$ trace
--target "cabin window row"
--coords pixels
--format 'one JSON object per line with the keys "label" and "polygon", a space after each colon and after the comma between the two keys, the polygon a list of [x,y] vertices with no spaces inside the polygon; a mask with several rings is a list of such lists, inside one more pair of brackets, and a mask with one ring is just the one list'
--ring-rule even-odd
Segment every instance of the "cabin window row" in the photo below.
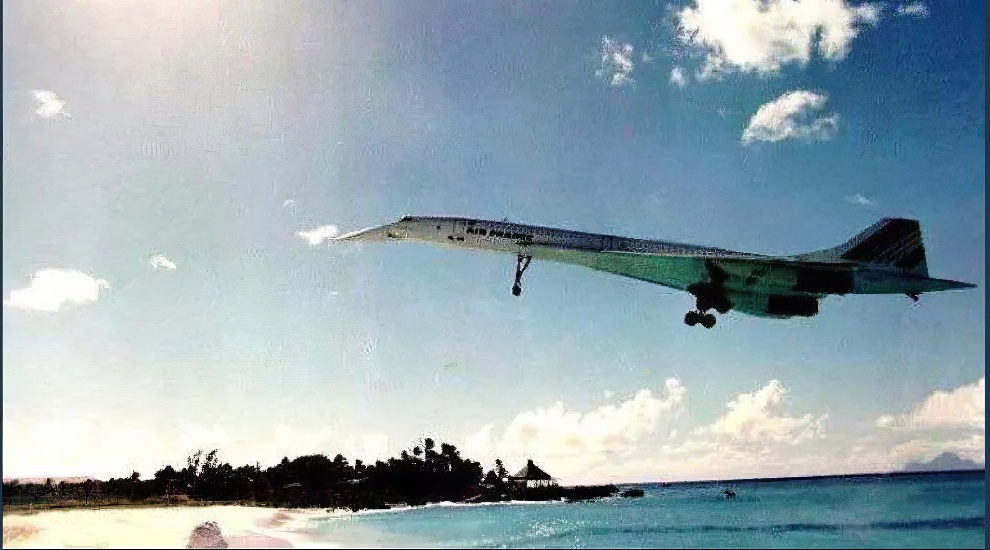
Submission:
{"label": "cabin window row", "polygon": [[475,234],[483,236],[488,236],[506,238],[532,242],[535,235],[526,233],[496,230],[488,231],[483,228],[469,227],[465,230],[469,234]]}

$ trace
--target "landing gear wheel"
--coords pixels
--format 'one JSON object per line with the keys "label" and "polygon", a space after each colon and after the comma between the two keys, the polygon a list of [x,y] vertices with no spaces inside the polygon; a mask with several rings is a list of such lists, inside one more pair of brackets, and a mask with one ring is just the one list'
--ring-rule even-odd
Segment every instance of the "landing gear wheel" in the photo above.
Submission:
{"label": "landing gear wheel", "polygon": [[712,328],[716,323],[716,319],[714,315],[710,314],[706,314],[701,316],[700,323],[707,329]]}
{"label": "landing gear wheel", "polygon": [[695,326],[701,319],[701,315],[694,311],[690,311],[685,314],[684,323],[690,326]]}
{"label": "landing gear wheel", "polygon": [[518,284],[514,284],[512,288],[512,292],[513,296],[520,296],[521,292],[521,286]]}

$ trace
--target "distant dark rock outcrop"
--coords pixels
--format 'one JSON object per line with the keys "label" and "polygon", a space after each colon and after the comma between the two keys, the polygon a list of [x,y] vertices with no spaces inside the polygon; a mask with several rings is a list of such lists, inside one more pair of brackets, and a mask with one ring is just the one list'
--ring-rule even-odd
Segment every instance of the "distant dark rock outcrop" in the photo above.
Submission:
{"label": "distant dark rock outcrop", "polygon": [[945,452],[927,462],[914,462],[906,464],[901,471],[906,472],[948,471],[957,470],[976,470],[985,468],[985,465],[963,458],[954,453],[949,452]]}

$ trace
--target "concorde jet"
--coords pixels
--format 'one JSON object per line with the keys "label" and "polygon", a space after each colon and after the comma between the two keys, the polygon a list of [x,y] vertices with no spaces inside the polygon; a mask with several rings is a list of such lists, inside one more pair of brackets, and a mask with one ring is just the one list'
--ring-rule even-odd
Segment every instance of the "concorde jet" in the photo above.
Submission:
{"label": "concorde jet", "polygon": [[929,277],[919,221],[886,217],[837,247],[791,256],[775,256],[738,252],[710,247],[655,240],[638,239],[513,223],[454,217],[429,217],[407,216],[395,222],[348,233],[333,239],[339,241],[411,241],[505,253],[517,257],[512,295],[521,295],[521,278],[533,259],[573,264],[688,292],[696,298],[696,309],[686,313],[684,323],[712,328],[717,322],[711,310],[723,314],[733,310],[753,316],[775,318],[810,317],[818,313],[820,300],[829,295],[864,294],[905,294],[916,301],[921,293],[972,288],[973,284]]}

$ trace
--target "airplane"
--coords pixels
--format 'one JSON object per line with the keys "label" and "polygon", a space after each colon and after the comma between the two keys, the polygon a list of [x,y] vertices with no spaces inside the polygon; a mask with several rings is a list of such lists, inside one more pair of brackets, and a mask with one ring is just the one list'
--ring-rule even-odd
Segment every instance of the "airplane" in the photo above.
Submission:
{"label": "airplane", "polygon": [[763,255],[681,243],[614,236],[508,222],[457,217],[405,216],[395,222],[335,236],[334,241],[412,241],[506,253],[517,256],[512,295],[521,295],[521,278],[533,259],[572,264],[688,292],[696,298],[696,308],[684,316],[686,325],[712,328],[717,322],[710,310],[723,314],[733,310],[752,316],[770,318],[812,317],[819,312],[819,301],[830,295],[863,294],[904,294],[916,301],[921,293],[973,288],[973,284],[929,277],[919,221],[900,218],[883,218],[839,246],[791,256]]}

